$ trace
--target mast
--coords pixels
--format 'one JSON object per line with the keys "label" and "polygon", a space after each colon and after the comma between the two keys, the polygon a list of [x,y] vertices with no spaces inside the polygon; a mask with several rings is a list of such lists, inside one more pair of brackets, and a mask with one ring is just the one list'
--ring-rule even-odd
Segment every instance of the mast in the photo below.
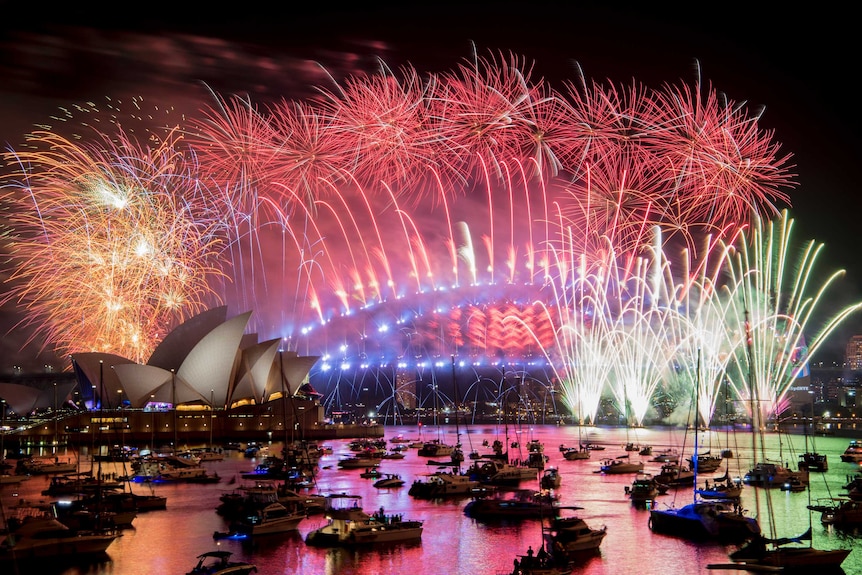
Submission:
{"label": "mast", "polygon": [[[699,424],[699,393],[701,381],[701,348],[698,346],[696,360],[696,378],[694,391],[695,395],[694,424],[694,442],[692,462],[693,482],[694,487],[693,492],[693,503],[697,502],[697,476],[699,464],[698,458]],[[678,478],[681,473],[683,467],[679,467]]]}
{"label": "mast", "polygon": [[173,369],[171,370],[172,378],[172,398],[173,420],[174,444],[174,450],[173,448],[174,455],[177,455],[179,451],[178,444],[177,414],[176,393],[176,377],[175,370]]}

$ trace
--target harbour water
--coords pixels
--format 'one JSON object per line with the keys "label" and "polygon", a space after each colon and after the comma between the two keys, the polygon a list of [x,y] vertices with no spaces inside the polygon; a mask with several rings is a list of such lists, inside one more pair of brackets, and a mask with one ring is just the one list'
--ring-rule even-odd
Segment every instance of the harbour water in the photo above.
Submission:
{"label": "harbour water", "polygon": [[[218,548],[231,551],[234,558],[256,563],[259,574],[334,575],[393,575],[405,573],[428,575],[492,575],[511,573],[514,556],[542,546],[540,521],[484,523],[464,516],[465,499],[430,501],[416,500],[408,494],[409,484],[438,469],[410,448],[402,460],[382,460],[380,472],[400,474],[406,483],[403,487],[377,490],[372,479],[360,478],[361,469],[339,470],[337,461],[351,454],[347,440],[325,442],[334,449],[320,460],[315,491],[324,494],[345,492],[362,496],[363,506],[370,513],[382,506],[387,512],[425,521],[421,543],[366,549],[323,549],[306,546],[304,536],[324,522],[322,514],[304,518],[296,532],[258,538],[251,542],[228,539],[214,540],[213,533],[227,531],[226,521],[215,512],[221,495],[247,482],[240,477],[258,462],[237,451],[227,452],[224,460],[204,464],[222,480],[213,484],[131,484],[135,492],[153,492],[167,497],[167,509],[142,513],[109,549],[108,558],[102,561],[42,573],[69,575],[113,575],[186,574],[194,565],[196,555]],[[692,431],[663,428],[626,429],[597,427],[583,428],[580,439],[606,446],[582,462],[565,460],[558,446],[577,446],[580,437],[576,426],[533,426],[515,430],[479,425],[460,430],[464,451],[491,452],[482,442],[499,440],[524,446],[533,439],[543,442],[550,465],[561,470],[560,503],[583,508],[576,512],[592,527],[607,526],[608,533],[598,554],[584,559],[572,573],[588,575],[695,573],[730,574],[740,571],[706,568],[710,564],[727,563],[732,546],[696,543],[650,532],[647,510],[633,507],[624,492],[635,476],[628,474],[604,475],[598,472],[601,459],[625,454],[624,444],[652,445],[653,449],[675,448],[690,456],[693,442]],[[850,439],[837,435],[807,438],[808,449],[829,455],[829,472],[811,474],[810,493],[744,488],[742,505],[753,512],[770,497],[778,536],[798,536],[810,526],[806,505],[820,498],[840,496],[848,477],[860,471],[859,465],[839,461]],[[752,463],[752,440],[748,433],[715,431],[699,434],[699,451],[731,449],[735,457],[725,460],[730,476],[743,476]],[[862,574],[862,532],[844,532],[823,526],[816,512],[812,518],[814,545],[821,548],[856,548],[842,566],[847,575]],[[786,461],[795,469],[799,454],[807,450],[804,435],[768,434],[765,439],[768,459]],[[48,500],[40,493],[49,484],[46,476],[35,476],[19,485],[2,485],[2,501],[5,511],[22,502]],[[385,438],[435,439],[456,443],[455,426],[435,428],[387,427]],[[656,505],[684,505],[693,499],[691,488],[672,491],[658,498]],[[103,473],[125,473],[122,463],[102,463]],[[658,473],[661,464],[644,457],[646,472]],[[769,536],[770,523],[764,508],[759,521]],[[522,483],[521,487],[538,489],[538,479]],[[279,453],[282,445],[276,441],[268,447],[272,453]],[[724,467],[706,477],[718,477],[726,471]],[[511,458],[519,450],[510,447]],[[82,471],[90,465],[82,460]]]}

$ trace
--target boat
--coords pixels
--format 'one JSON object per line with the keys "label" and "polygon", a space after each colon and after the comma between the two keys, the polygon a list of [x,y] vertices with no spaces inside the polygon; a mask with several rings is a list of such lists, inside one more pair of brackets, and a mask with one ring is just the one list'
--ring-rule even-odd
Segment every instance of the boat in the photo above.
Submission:
{"label": "boat", "polygon": [[275,501],[257,509],[252,509],[237,519],[231,522],[229,533],[216,532],[213,537],[218,539],[242,536],[255,536],[277,534],[296,531],[301,521],[307,517],[305,510],[299,506],[292,509]]}
{"label": "boat", "polygon": [[574,447],[565,448],[562,452],[563,458],[570,461],[579,460],[584,460],[590,458],[591,451],[584,446],[581,446],[576,448]]}
{"label": "boat", "polygon": [[501,575],[569,575],[573,570],[573,566],[558,561],[552,554],[547,552],[543,545],[540,549],[539,553],[535,554],[531,545],[525,554],[518,554],[513,561],[514,566],[512,571]]}
{"label": "boat", "polygon": [[558,469],[554,467],[550,467],[544,470],[540,478],[540,487],[543,489],[559,489],[561,484],[561,476]]}
{"label": "boat", "polygon": [[799,453],[798,470],[803,471],[825,472],[828,471],[828,456],[817,452],[814,448],[813,439],[811,449],[809,449],[808,441],[809,436],[807,423],[805,429],[805,452],[800,454]]}
{"label": "boat", "polygon": [[429,475],[426,480],[416,479],[411,485],[408,494],[418,499],[428,499],[464,497],[475,497],[490,494],[489,489],[481,484],[478,480],[472,479],[467,475],[446,471],[441,471]]}
{"label": "boat", "polygon": [[811,529],[797,537],[787,538],[771,539],[759,534],[735,551],[731,552],[729,556],[738,568],[749,570],[753,567],[759,566],[780,568],[782,573],[810,573],[814,570],[833,570],[838,569],[851,552],[851,549],[822,550],[810,546],[789,546],[793,543],[799,544],[812,539]]}
{"label": "boat", "polygon": [[203,463],[224,460],[224,454],[223,450],[212,448],[198,448],[190,450],[189,454],[194,457],[200,462]]}
{"label": "boat", "polygon": [[4,473],[0,475],[0,485],[7,485],[18,484],[31,478],[29,475],[12,474]]}
{"label": "boat", "polygon": [[646,445],[641,447],[638,453],[642,456],[648,456],[652,455],[652,450],[653,450],[652,446]]}
{"label": "boat", "polygon": [[[544,537],[546,545],[556,559],[561,562],[567,562],[571,560],[576,560],[586,554],[595,553],[599,551],[600,546],[607,534],[607,527],[592,528],[581,518],[577,516],[565,516],[555,515],[550,521],[550,525],[545,531]],[[572,505],[571,507],[561,507],[558,509],[581,509]]]}
{"label": "boat", "polygon": [[862,474],[857,473],[853,476],[848,478],[848,482],[842,488],[847,491],[846,496],[853,500],[862,501]]}
{"label": "boat", "polygon": [[738,504],[724,500],[697,501],[677,508],[660,509],[656,508],[650,509],[649,527],[653,532],[675,536],[694,541],[715,541],[723,543],[740,543],[759,533],[760,528],[756,519],[746,516]]}
{"label": "boat", "polygon": [[216,509],[217,513],[230,520],[234,520],[254,511],[271,503],[279,503],[291,509],[300,509],[308,515],[324,512],[326,496],[309,493],[302,493],[271,480],[257,480],[253,484],[243,485],[233,491],[222,494],[219,498],[220,502]]}
{"label": "boat", "polygon": [[378,456],[375,454],[360,454],[349,457],[339,460],[338,467],[344,469],[366,469],[374,467],[380,464],[382,460],[382,456]]}
{"label": "boat", "polygon": [[711,485],[708,479],[702,488],[696,489],[696,493],[703,499],[721,499],[738,500],[741,496],[743,489],[743,484],[740,478],[732,479],[726,471],[724,476],[715,480]]}
{"label": "boat", "polygon": [[723,464],[723,459],[720,455],[716,456],[711,455],[709,451],[702,454],[699,454],[688,459],[690,469],[694,470],[696,466],[697,474],[706,473],[710,473],[715,471]]}
{"label": "boat", "polygon": [[368,479],[376,479],[382,477],[383,474],[376,465],[372,467],[369,467],[359,474],[361,478]]}
{"label": "boat", "polygon": [[95,531],[76,531],[53,517],[45,515],[40,516],[30,515],[19,521],[10,517],[7,527],[7,533],[0,546],[0,565],[34,560],[43,561],[59,560],[68,561],[104,556],[112,543],[120,536],[120,532],[112,529]]}
{"label": "boat", "polygon": [[489,521],[498,521],[532,519],[540,519],[556,514],[555,508],[558,504],[557,497],[552,495],[547,491],[536,491],[528,489],[518,489],[513,491],[502,493],[496,493],[489,497],[475,498],[468,502],[463,511],[466,516],[475,519]]}
{"label": "boat", "polygon": [[465,473],[471,478],[485,485],[502,486],[517,486],[523,481],[535,480],[538,474],[535,468],[518,465],[514,465],[498,459],[480,459],[474,461]]}
{"label": "boat", "polygon": [[438,439],[428,441],[424,442],[417,452],[419,456],[428,457],[435,457],[451,456],[455,450],[455,446],[446,444]]}
{"label": "boat", "polygon": [[628,460],[629,455],[622,455],[615,458],[602,460],[600,464],[600,469],[593,473],[614,474],[638,473],[643,471],[644,465],[643,461],[633,462]]}
{"label": "boat", "polygon": [[638,474],[632,482],[631,486],[625,486],[625,493],[630,499],[633,506],[638,507],[644,507],[651,506],[658,495],[663,494],[667,492],[667,487],[657,482],[654,476],[647,474]]}
{"label": "boat", "polygon": [[89,492],[93,492],[99,489],[118,489],[123,487],[123,483],[115,480],[107,479],[96,477],[90,472],[79,473],[64,475],[55,475],[51,477],[47,488],[42,491],[42,495],[51,496],[70,495]]}
{"label": "boat", "polygon": [[588,443],[582,446],[587,450],[596,451],[603,451],[607,448],[599,444],[593,443]]}
{"label": "boat", "polygon": [[801,492],[806,490],[807,485],[803,483],[796,477],[791,477],[784,483],[780,486],[780,490],[790,492]]}
{"label": "boat", "polygon": [[834,498],[826,502],[820,502],[815,505],[809,505],[808,509],[814,511],[819,511],[821,515],[820,519],[822,524],[827,525],[832,525],[839,529],[848,528],[854,528],[862,526],[862,502],[857,501],[844,498]]}
{"label": "boat", "polygon": [[217,550],[203,553],[197,556],[197,564],[185,575],[248,575],[257,571],[256,565],[247,562],[229,561],[233,553],[229,551]]}
{"label": "boat", "polygon": [[652,462],[671,463],[678,463],[680,458],[679,454],[677,450],[672,448],[668,448],[654,454],[653,458],[651,460]]}
{"label": "boat", "polygon": [[527,445],[528,454],[526,462],[526,466],[540,470],[544,469],[545,465],[549,461],[549,457],[544,452],[544,445],[539,440],[533,439],[528,442]]}
{"label": "boat", "polygon": [[828,457],[826,454],[822,454],[815,452],[806,452],[799,455],[798,469],[801,471],[805,471],[824,472],[828,471]]}
{"label": "boat", "polygon": [[405,481],[397,474],[388,473],[383,475],[383,477],[377,480],[373,485],[376,488],[391,488],[400,487],[404,485]]}
{"label": "boat", "polygon": [[862,462],[862,443],[855,439],[850,441],[847,447],[840,457],[842,462],[857,463]]}
{"label": "boat", "polygon": [[404,520],[400,514],[386,514],[382,507],[372,515],[368,515],[362,508],[360,495],[334,494],[327,497],[326,524],[309,532],[305,539],[306,545],[323,547],[344,546],[362,546],[387,543],[400,543],[420,541],[423,530],[423,520]]}
{"label": "boat", "polygon": [[759,461],[747,472],[743,478],[743,482],[747,485],[769,488],[780,488],[786,483],[794,479],[806,485],[809,483],[809,475],[808,471],[802,470],[795,471],[779,463],[764,461]]}
{"label": "boat", "polygon": [[28,474],[32,475],[45,474],[66,474],[76,472],[78,467],[77,463],[69,458],[61,459],[58,457],[32,457],[28,458],[19,459],[16,466],[16,473],[20,475]]}
{"label": "boat", "polygon": [[687,487],[694,485],[695,479],[695,472],[687,467],[678,465],[677,463],[666,463],[661,466],[659,474],[654,475],[656,482],[670,488]]}

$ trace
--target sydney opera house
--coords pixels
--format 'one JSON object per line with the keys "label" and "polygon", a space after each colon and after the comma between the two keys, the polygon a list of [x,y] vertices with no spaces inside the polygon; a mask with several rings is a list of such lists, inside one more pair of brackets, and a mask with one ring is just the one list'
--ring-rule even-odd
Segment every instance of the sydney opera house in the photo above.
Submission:
{"label": "sydney opera house", "polygon": [[18,434],[39,442],[62,435],[61,442],[88,443],[97,429],[122,433],[126,441],[158,444],[193,443],[210,440],[293,439],[353,435],[355,431],[325,424],[319,395],[308,382],[308,373],[319,358],[282,350],[281,339],[258,341],[257,334],[245,334],[251,311],[228,319],[226,305],[208,310],[188,320],[169,333],[153,352],[146,364],[139,364],[121,356],[105,353],[75,353],[71,358],[75,379],[43,387],[13,383],[0,383],[0,397],[5,401],[4,416],[31,414],[41,409],[56,410],[67,405],[77,409],[59,423],[34,423]]}

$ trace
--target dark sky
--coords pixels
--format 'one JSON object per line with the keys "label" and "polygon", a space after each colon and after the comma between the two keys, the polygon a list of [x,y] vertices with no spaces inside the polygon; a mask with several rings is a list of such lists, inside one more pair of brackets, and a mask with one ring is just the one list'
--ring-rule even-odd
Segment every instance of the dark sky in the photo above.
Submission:
{"label": "dark sky", "polygon": [[[352,3],[336,8],[321,2],[295,8],[291,3],[230,3],[110,4],[98,1],[56,7],[0,0],[0,144],[16,146],[24,133],[65,104],[130,94],[192,106],[205,97],[201,81],[221,92],[248,92],[255,98],[302,97],[311,85],[326,82],[319,63],[335,74],[373,69],[376,56],[395,68],[407,62],[421,71],[448,71],[470,55],[473,44],[482,55],[490,50],[516,54],[535,62],[534,77],[545,77],[558,89],[563,79],[574,79],[574,62],[579,62],[588,78],[622,84],[634,79],[650,87],[695,80],[694,61],[699,61],[704,80],[736,101],[747,101],[752,108],[766,106],[760,126],[773,131],[784,152],[792,153],[798,187],[790,191],[798,241],[814,239],[826,245],[822,268],[824,277],[839,268],[848,272],[832,302],[839,307],[862,298],[862,260],[856,254],[859,203],[855,167],[862,155],[857,99],[858,33],[853,17],[831,9],[794,11],[736,4],[690,3],[687,8],[663,9],[656,3],[643,3],[634,8],[615,3],[613,8],[575,2],[450,2]],[[830,348],[839,352],[848,333],[862,332],[862,317],[858,317],[830,340]]]}

